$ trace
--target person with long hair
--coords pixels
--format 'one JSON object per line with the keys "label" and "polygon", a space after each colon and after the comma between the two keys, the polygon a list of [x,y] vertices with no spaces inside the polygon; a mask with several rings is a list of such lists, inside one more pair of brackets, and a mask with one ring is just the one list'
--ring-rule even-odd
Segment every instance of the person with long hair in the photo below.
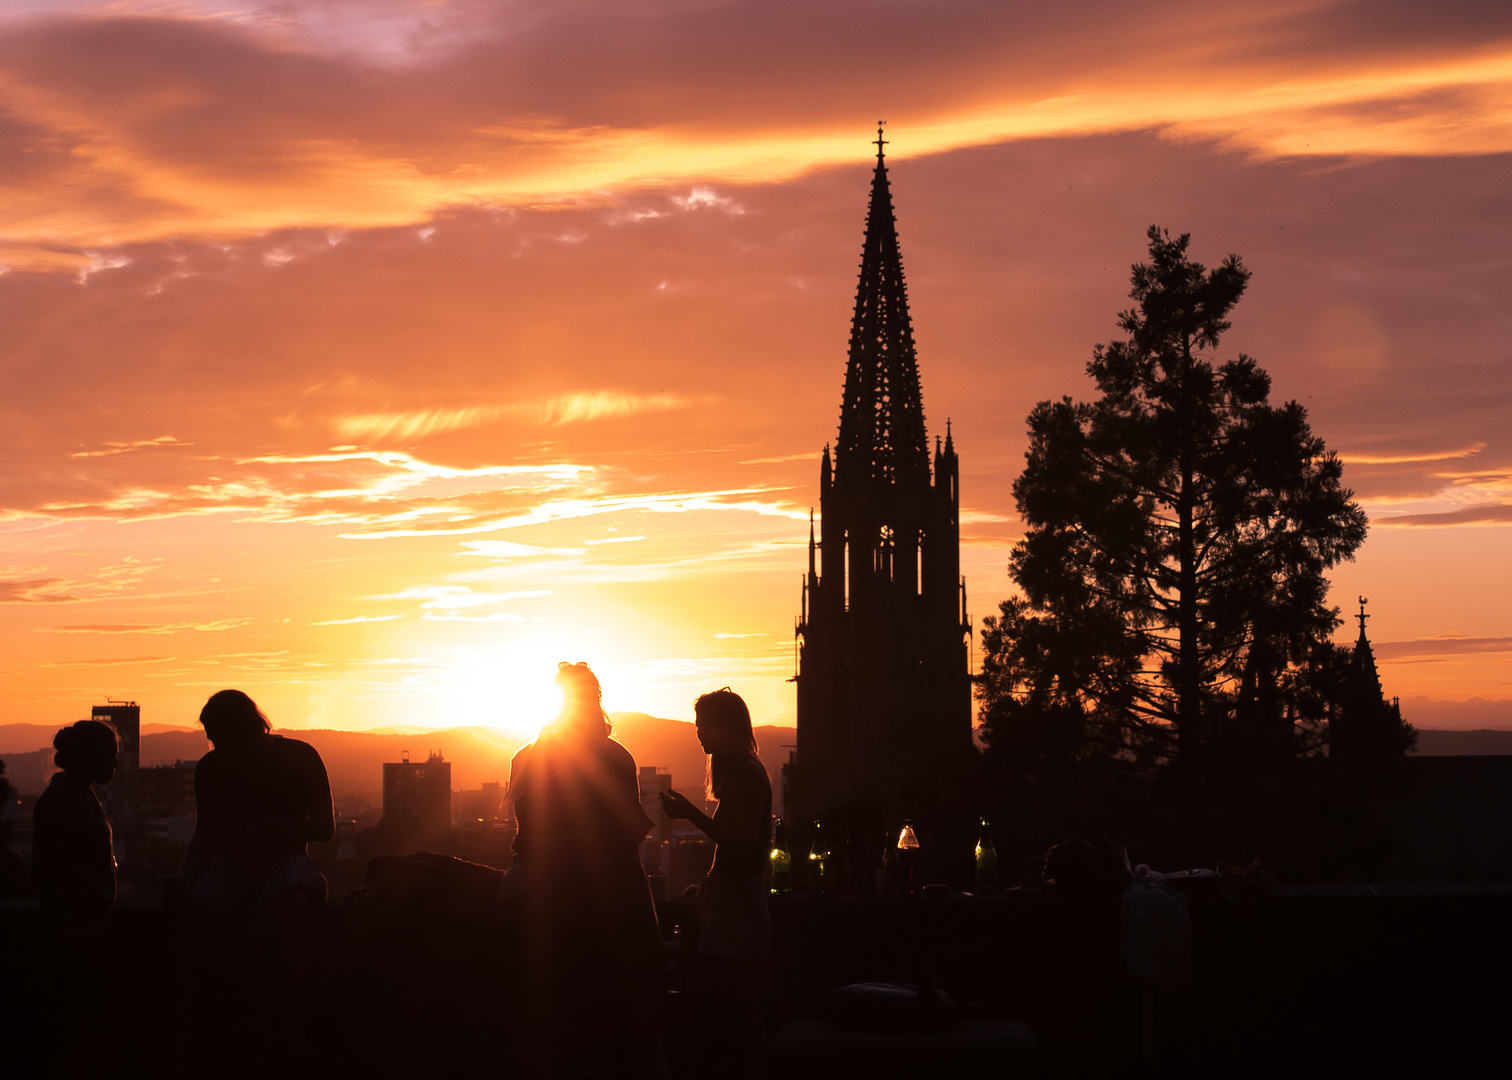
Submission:
{"label": "person with long hair", "polygon": [[333,806],[326,770],[317,750],[303,741],[272,734],[268,719],[245,692],[227,689],[210,696],[198,717],[213,748],[199,760],[195,772],[196,823],[180,876],[192,899],[212,911],[254,906],[267,909],[294,904],[319,905],[326,900],[327,882],[307,850],[308,843],[329,841],[334,834]]}
{"label": "person with long hair", "polygon": [[584,1066],[626,1080],[665,1077],[666,1069],[658,1031],[661,941],[648,882],[639,858],[639,846],[654,825],[641,806],[635,759],[610,736],[612,728],[602,707],[600,683],[586,663],[561,663],[555,678],[566,699],[561,713],[512,760],[509,792],[517,824],[513,863],[504,881],[505,896],[522,902],[519,912],[526,943],[528,985],[518,1044],[527,1076],[578,1076]]}
{"label": "person with long hair", "polygon": [[[219,913],[250,910],[259,916],[252,924],[270,936],[265,954],[254,965],[229,964],[214,934],[200,938],[204,946],[191,1007],[207,1011],[201,1038],[210,1040],[230,1020],[212,1004],[251,985],[261,985],[259,1008],[275,1009],[282,1039],[277,1046],[286,1062],[305,1058],[311,1051],[307,1033],[319,918],[327,896],[327,881],[306,848],[310,842],[328,842],[334,834],[333,804],[326,769],[317,750],[304,741],[273,734],[268,718],[245,692],[228,688],[209,697],[198,718],[213,748],[197,762],[194,780],[196,823],[179,877],[166,880],[165,904],[188,908],[202,926],[222,922]],[[256,1052],[273,1050],[273,1043]]]}
{"label": "person with long hair", "polygon": [[763,874],[770,851],[772,794],[769,777],[759,755],[747,705],[739,695],[727,687],[698,697],[694,706],[697,736],[708,758],[706,790],[719,803],[712,818],[675,790],[660,795],[668,817],[688,820],[716,842],[714,862],[698,893],[699,941],[699,977],[707,1010],[710,1076],[750,1077],[762,1074],[766,1042],[761,973],[773,934]]}

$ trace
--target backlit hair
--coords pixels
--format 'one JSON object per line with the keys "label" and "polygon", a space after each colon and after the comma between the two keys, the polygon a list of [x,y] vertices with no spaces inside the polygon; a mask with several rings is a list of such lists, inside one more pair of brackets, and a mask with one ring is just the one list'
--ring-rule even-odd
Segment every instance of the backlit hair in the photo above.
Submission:
{"label": "backlit hair", "polygon": [[706,778],[706,796],[713,799],[720,798],[726,782],[735,769],[748,757],[760,762],[759,753],[748,707],[742,698],[727,686],[699,697],[694,704],[695,717],[707,726],[731,733],[745,750],[743,754],[710,754]]}
{"label": "backlit hair", "polygon": [[241,741],[271,732],[271,726],[266,716],[249,696],[240,690],[226,689],[210,696],[198,718],[212,742],[227,740]]}
{"label": "backlit hair", "polygon": [[573,663],[564,661],[559,663],[555,680],[562,689],[565,697],[563,709],[549,729],[562,734],[601,735],[606,738],[612,733],[612,726],[601,705],[602,691],[599,681],[586,662]]}

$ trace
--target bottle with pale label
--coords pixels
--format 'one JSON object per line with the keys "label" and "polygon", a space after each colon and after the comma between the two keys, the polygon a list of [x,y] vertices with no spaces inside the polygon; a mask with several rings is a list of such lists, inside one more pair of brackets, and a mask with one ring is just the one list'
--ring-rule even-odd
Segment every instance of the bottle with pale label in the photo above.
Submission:
{"label": "bottle with pale label", "polygon": [[769,884],[771,896],[783,896],[791,892],[791,858],[784,824],[781,818],[777,818],[775,822],[773,842],[769,857]]}
{"label": "bottle with pale label", "polygon": [[979,839],[975,849],[975,879],[977,887],[984,890],[994,888],[997,883],[997,855],[992,837],[990,824],[987,818],[981,817]]}

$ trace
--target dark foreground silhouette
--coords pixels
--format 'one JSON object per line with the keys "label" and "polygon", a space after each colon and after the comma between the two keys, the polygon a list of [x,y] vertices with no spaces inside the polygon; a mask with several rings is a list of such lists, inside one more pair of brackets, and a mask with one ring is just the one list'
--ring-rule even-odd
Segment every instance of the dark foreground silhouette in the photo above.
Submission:
{"label": "dark foreground silhouette", "polygon": [[517,822],[515,859],[503,882],[503,894],[523,933],[527,988],[516,1048],[521,1073],[542,1077],[577,1076],[586,1065],[603,1075],[629,1078],[666,1076],[660,1034],[659,998],[662,949],[653,902],[638,851],[653,824],[641,807],[634,759],[609,737],[609,722],[601,707],[599,682],[585,664],[563,664],[556,678],[567,699],[562,714],[512,760],[510,786]]}
{"label": "dark foreground silhouette", "polygon": [[41,1076],[98,1076],[110,1068],[119,1031],[111,1006],[112,991],[119,977],[108,947],[108,915],[116,900],[116,870],[110,822],[91,785],[110,783],[119,763],[116,731],[104,723],[88,719],[59,730],[52,741],[58,769],[34,808],[32,880],[42,907],[39,975],[33,1000],[47,1049],[37,1068]]}
{"label": "dark foreground silhouette", "polygon": [[271,734],[270,722],[249,696],[239,690],[224,690],[210,697],[199,718],[214,748],[199,760],[195,773],[196,825],[180,875],[165,881],[165,904],[182,915],[186,971],[179,1008],[189,1032],[184,1064],[189,1073],[225,1056],[227,1045],[242,1045],[242,1052],[217,1067],[230,1069],[272,1053],[282,1062],[295,1067],[309,1058],[313,982],[318,973],[318,931],[327,892],[326,880],[307,852],[307,843],[328,841],[334,833],[332,802],[324,766],[317,752],[305,742]]}
{"label": "dark foreground silhouette", "polygon": [[709,759],[709,792],[719,803],[713,818],[704,813],[674,790],[661,795],[664,810],[670,818],[689,820],[717,843],[712,869],[699,890],[697,904],[700,933],[697,979],[710,1075],[741,1077],[760,1076],[764,1068],[766,1035],[763,1005],[762,969],[771,945],[772,931],[764,873],[770,848],[772,794],[767,772],[758,755],[748,707],[740,696],[726,688],[702,696],[695,702],[696,732]]}

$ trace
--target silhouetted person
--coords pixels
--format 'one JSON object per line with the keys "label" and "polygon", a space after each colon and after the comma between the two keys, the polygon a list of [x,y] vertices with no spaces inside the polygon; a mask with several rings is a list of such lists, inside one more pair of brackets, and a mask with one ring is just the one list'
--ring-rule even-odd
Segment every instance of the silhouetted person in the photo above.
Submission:
{"label": "silhouetted person", "polygon": [[35,805],[32,878],[44,911],[55,924],[75,926],[98,920],[116,901],[116,867],[110,822],[91,785],[109,783],[118,767],[118,741],[114,729],[99,721],[85,720],[59,730],[53,739],[54,761],[59,769]]}
{"label": "silhouetted person", "polygon": [[639,846],[654,825],[641,808],[635,762],[627,750],[609,738],[610,725],[601,705],[599,683],[586,664],[561,664],[556,678],[565,695],[564,711],[512,760],[510,790],[518,826],[514,862],[505,880],[505,890],[522,901],[529,984],[520,1030],[520,1048],[527,1075],[578,1077],[585,1063],[599,1075],[628,1078],[665,1076],[658,1025],[661,943],[648,883],[639,858]]}
{"label": "silhouetted person", "polygon": [[39,937],[38,979],[33,1001],[41,1045],[34,1047],[42,1075],[73,1076],[107,1075],[119,1035],[108,1000],[115,977],[109,965],[113,955],[108,938],[107,917],[116,900],[116,871],[110,822],[90,785],[109,783],[118,767],[118,743],[115,731],[104,723],[87,719],[59,730],[53,740],[57,772],[35,805],[32,876],[43,910],[43,932]]}
{"label": "silhouetted person", "polygon": [[707,1012],[710,1077],[759,1076],[763,1070],[766,1036],[762,1002],[761,969],[771,943],[772,927],[767,904],[768,886],[763,876],[771,843],[771,785],[765,768],[759,758],[749,712],[742,698],[727,687],[699,697],[694,704],[698,739],[709,757],[708,794],[719,801],[712,819],[675,790],[660,795],[667,816],[690,821],[717,843],[714,862],[698,893],[700,980]]}
{"label": "silhouetted person", "polygon": [[[275,943],[251,976],[265,985],[264,1001],[282,1010],[284,1049],[297,1052],[305,1050],[304,1015],[313,961],[313,929],[327,893],[327,882],[307,850],[307,843],[330,841],[334,832],[332,800],[325,767],[317,751],[305,742],[272,734],[269,721],[249,696],[236,689],[215,693],[201,710],[200,721],[213,747],[197,764],[195,775],[196,823],[179,879],[168,882],[169,898],[181,900],[186,894],[195,907],[209,912],[248,910],[267,916]],[[209,978],[231,978],[245,989],[248,972],[229,972],[211,958]]]}
{"label": "silhouetted person", "polygon": [[255,905],[271,909],[296,894],[304,904],[325,902],[328,883],[307,851],[307,843],[330,841],[334,832],[332,800],[325,767],[317,751],[305,742],[271,734],[269,721],[249,696],[239,690],[224,690],[212,696],[201,711],[200,721],[214,748],[200,759],[195,772],[196,825],[180,875],[193,900],[215,911]]}

